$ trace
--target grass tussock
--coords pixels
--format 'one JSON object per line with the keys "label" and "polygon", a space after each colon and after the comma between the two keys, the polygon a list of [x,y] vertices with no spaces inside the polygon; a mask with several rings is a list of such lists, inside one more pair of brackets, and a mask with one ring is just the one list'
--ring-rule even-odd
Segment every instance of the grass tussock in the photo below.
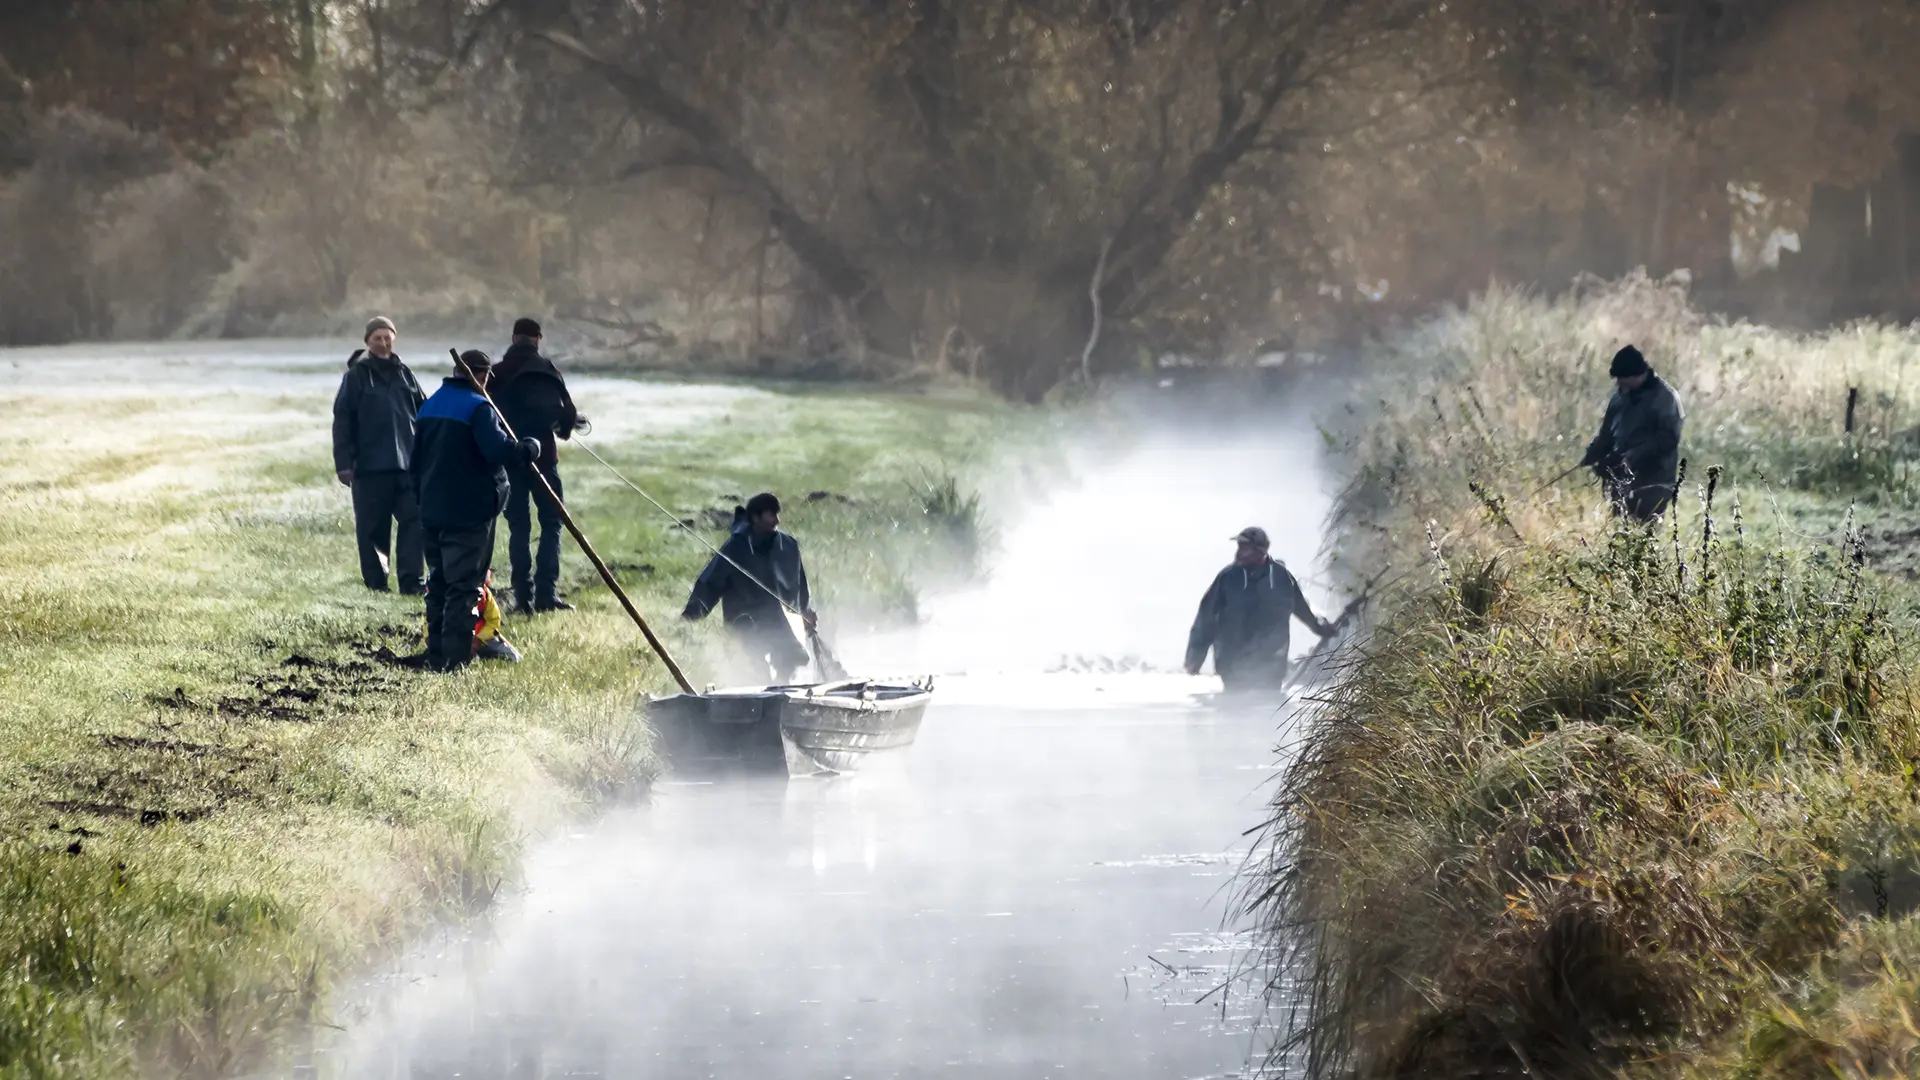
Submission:
{"label": "grass tussock", "polygon": [[[1905,361],[1864,344],[1884,340],[1920,356],[1913,336],[1856,328],[1810,341],[1700,323],[1651,282],[1549,303],[1500,293],[1383,357],[1369,389],[1396,422],[1351,424],[1341,445],[1355,477],[1337,512],[1350,569],[1406,568],[1342,679],[1318,700],[1278,794],[1247,904],[1264,929],[1276,1000],[1290,1015],[1274,1059],[1324,1077],[1906,1076],[1915,1071],[1910,955],[1920,944],[1919,709],[1914,694],[1910,585],[1882,573],[1852,501],[1889,487],[1792,488],[1771,471],[1792,452],[1759,445],[1764,432],[1812,437],[1835,420],[1810,402],[1832,388],[1898,371]],[[1676,513],[1654,530],[1615,526],[1577,479],[1536,490],[1579,455],[1604,403],[1606,346],[1637,339],[1684,394],[1691,479]],[[1729,339],[1747,339],[1747,386],[1711,385],[1697,373]],[[1825,350],[1846,370],[1801,372],[1788,358]]]}
{"label": "grass tussock", "polygon": [[[14,434],[0,454],[0,846],[0,1077],[214,1076],[270,1068],[279,1032],[327,1017],[328,992],[340,975],[437,921],[470,918],[512,892],[520,856],[536,832],[614,801],[643,796],[656,767],[635,703],[670,683],[608,591],[568,541],[562,579],[579,612],[506,622],[526,661],[436,678],[392,662],[421,647],[420,601],[360,588],[346,491],[332,481],[327,445],[329,390],[305,396],[280,387],[264,360],[257,380],[136,388],[137,410],[89,386],[88,408],[113,422],[76,428],[73,390],[48,374],[0,393],[0,413]],[[864,394],[792,395],[659,389],[709,413],[684,423],[629,383],[575,391],[617,433],[595,447],[666,504],[692,518],[741,494],[771,488],[790,502],[786,526],[803,540],[828,630],[896,603],[891,594],[948,571],[946,538],[911,494],[911,453],[969,459],[1023,428],[1021,416],[985,402]],[[570,508],[695,679],[705,682],[725,648],[718,626],[674,618],[708,553],[583,455],[562,458]],[[496,547],[496,582],[506,578],[504,528]],[[57,353],[33,361],[57,372]]]}

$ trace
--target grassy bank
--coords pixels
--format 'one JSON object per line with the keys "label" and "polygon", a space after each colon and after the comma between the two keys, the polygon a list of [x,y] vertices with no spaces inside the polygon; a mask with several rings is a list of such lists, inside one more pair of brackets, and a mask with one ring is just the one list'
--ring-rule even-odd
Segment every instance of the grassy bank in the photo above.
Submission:
{"label": "grassy bank", "polygon": [[[0,390],[0,613],[0,1075],[98,1077],[150,1071],[212,1076],[260,1059],[286,1025],[323,1015],[334,977],[435,921],[482,911],[511,879],[520,848],[544,826],[642,791],[654,767],[634,704],[666,684],[663,672],[570,541],[564,563],[577,614],[507,622],[528,661],[435,678],[388,662],[419,647],[419,600],[367,593],[358,585],[346,492],[333,482],[325,437],[335,362],[325,365],[154,385],[36,379]],[[917,589],[967,571],[976,518],[952,499],[1009,438],[1033,432],[1029,418],[973,397],[657,389],[626,382],[579,394],[603,433],[597,448],[668,505],[694,519],[764,487],[788,497],[787,526],[805,541],[828,625],[911,617]],[[716,628],[674,618],[704,554],[577,450],[562,451],[570,505],[697,680],[717,654]],[[20,363],[58,366],[60,354],[33,354]]]}
{"label": "grassy bank", "polygon": [[[1322,1077],[1893,1077],[1920,1071],[1920,915],[1920,710],[1914,698],[1916,484],[1920,333],[1864,325],[1808,339],[1697,319],[1678,290],[1641,279],[1550,302],[1498,292],[1379,352],[1333,436],[1350,479],[1336,518],[1338,559],[1355,580],[1392,566],[1371,637],[1317,709],[1280,787],[1251,901],[1275,964],[1274,996],[1303,1005],[1276,1052]],[[1677,513],[1653,533],[1615,527],[1584,477],[1541,487],[1580,455],[1605,403],[1607,356],[1627,341],[1638,342],[1687,404],[1687,475]],[[1857,389],[1854,433],[1844,431],[1848,388]]]}

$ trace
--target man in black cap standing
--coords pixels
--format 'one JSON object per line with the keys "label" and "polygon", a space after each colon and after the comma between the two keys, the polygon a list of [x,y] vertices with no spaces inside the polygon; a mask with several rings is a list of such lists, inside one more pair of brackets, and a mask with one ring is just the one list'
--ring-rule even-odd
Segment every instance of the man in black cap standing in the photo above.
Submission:
{"label": "man in black cap standing", "polygon": [[410,470],[417,412],[426,399],[412,372],[393,350],[396,338],[393,322],[378,315],[366,324],[362,348],[352,353],[333,405],[332,440],[337,479],[350,488],[363,583],[371,590],[388,591],[389,550],[395,552],[392,565],[401,593],[418,595],[422,588],[422,537]]}
{"label": "man in black cap standing", "polygon": [[[516,609],[520,614],[572,609],[557,593],[562,528],[557,507],[551,505],[532,475],[535,468],[544,474],[556,495],[565,498],[558,469],[556,439],[566,439],[587,421],[577,412],[562,376],[553,363],[538,352],[543,335],[538,321],[521,317],[512,328],[512,343],[493,373],[493,396],[514,432],[538,440],[542,448],[536,463],[509,469],[510,489],[505,511],[509,532],[509,555]],[[536,557],[532,554],[530,502],[536,507],[541,532]]]}
{"label": "man in black cap standing", "polygon": [[1289,665],[1290,621],[1296,617],[1323,639],[1332,635],[1335,628],[1314,615],[1297,581],[1280,561],[1271,558],[1269,536],[1259,527],[1248,527],[1235,536],[1237,547],[1234,562],[1218,574],[1202,599],[1190,633],[1185,666],[1189,674],[1198,674],[1210,648],[1214,652],[1215,668],[1228,691],[1276,689],[1284,686]]}
{"label": "man in black cap standing", "polygon": [[1640,350],[1629,344],[1614,355],[1609,373],[1617,382],[1599,429],[1580,462],[1599,477],[1615,513],[1640,523],[1651,522],[1665,511],[1675,494],[1684,412],[1675,391],[1653,371]]}
{"label": "man in black cap standing", "polygon": [[495,522],[505,504],[509,488],[507,466],[527,464],[539,455],[540,443],[532,437],[513,441],[481,391],[488,385],[492,359],[480,350],[461,353],[455,371],[420,409],[413,452],[415,484],[423,526],[429,576],[426,586],[427,660],[436,670],[456,670],[470,663],[474,653],[474,627],[482,620],[485,586],[493,552]]}

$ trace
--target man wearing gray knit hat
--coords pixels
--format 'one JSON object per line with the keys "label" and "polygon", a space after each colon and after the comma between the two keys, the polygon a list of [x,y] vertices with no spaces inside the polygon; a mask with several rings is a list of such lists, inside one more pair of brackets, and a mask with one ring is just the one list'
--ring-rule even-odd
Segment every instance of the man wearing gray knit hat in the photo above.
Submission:
{"label": "man wearing gray knit hat", "polygon": [[423,591],[423,539],[411,471],[417,412],[426,399],[412,372],[394,351],[396,337],[393,321],[380,315],[366,323],[362,349],[354,350],[333,405],[333,452],[337,479],[351,490],[362,579],[369,590],[388,591],[389,562],[402,593],[418,595]]}

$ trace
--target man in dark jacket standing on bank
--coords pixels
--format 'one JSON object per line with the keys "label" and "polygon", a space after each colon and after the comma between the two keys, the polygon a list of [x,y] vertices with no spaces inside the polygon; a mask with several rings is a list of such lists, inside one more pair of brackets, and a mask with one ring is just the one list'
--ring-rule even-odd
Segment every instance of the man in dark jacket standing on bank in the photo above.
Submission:
{"label": "man in dark jacket standing on bank", "polygon": [[780,502],[772,493],[754,495],[737,514],[732,533],[697,579],[682,615],[687,620],[700,620],[718,604],[725,621],[761,677],[771,668],[776,684],[790,681],[795,670],[808,662],[809,656],[787,620],[786,607],[800,612],[806,631],[813,630],[818,620],[810,605],[810,590],[797,539],[778,529]]}
{"label": "man in dark jacket standing on bank", "polygon": [[[557,467],[557,439],[568,439],[573,431],[584,424],[555,365],[538,351],[543,336],[539,323],[530,318],[520,318],[512,328],[512,343],[494,370],[492,393],[513,432],[539,440],[542,449],[536,463],[509,469],[510,488],[505,513],[509,530],[509,554],[516,608],[521,614],[572,609],[557,593],[562,527],[557,510],[539,489],[532,470],[540,469],[558,496],[565,497]],[[532,555],[530,501],[536,508],[541,532],[536,558]]]}
{"label": "man in dark jacket standing on bank", "polygon": [[465,668],[473,655],[473,633],[483,602],[482,590],[493,554],[495,521],[504,507],[509,489],[507,467],[531,462],[539,453],[539,441],[526,437],[516,443],[505,431],[496,412],[483,395],[492,368],[491,357],[475,349],[462,354],[455,370],[420,410],[413,453],[415,486],[421,512],[429,576],[426,586],[427,660],[437,671]]}
{"label": "man in dark jacket standing on bank", "polygon": [[1599,477],[1615,513],[1641,523],[1649,523],[1665,511],[1675,494],[1684,413],[1676,393],[1653,371],[1641,352],[1630,344],[1614,355],[1609,373],[1617,382],[1599,429],[1580,462]]}
{"label": "man in dark jacket standing on bank", "polygon": [[1235,562],[1219,573],[1203,597],[1190,633],[1185,666],[1188,674],[1198,674],[1210,647],[1214,653],[1215,668],[1228,691],[1278,689],[1284,685],[1289,667],[1290,619],[1298,618],[1323,639],[1332,635],[1335,629],[1313,613],[1298,583],[1282,563],[1270,557],[1270,540],[1262,528],[1250,527],[1238,533]]}
{"label": "man in dark jacket standing on bank", "polygon": [[[419,595],[421,588],[422,543],[419,517],[411,476],[415,415],[426,398],[410,370],[392,350],[396,340],[394,324],[382,315],[367,323],[363,344],[350,358],[333,406],[332,441],[337,479],[351,490],[361,571],[365,586],[376,591],[388,591],[389,550],[393,551],[392,567],[402,593]],[[389,539],[398,541],[390,550]]]}

